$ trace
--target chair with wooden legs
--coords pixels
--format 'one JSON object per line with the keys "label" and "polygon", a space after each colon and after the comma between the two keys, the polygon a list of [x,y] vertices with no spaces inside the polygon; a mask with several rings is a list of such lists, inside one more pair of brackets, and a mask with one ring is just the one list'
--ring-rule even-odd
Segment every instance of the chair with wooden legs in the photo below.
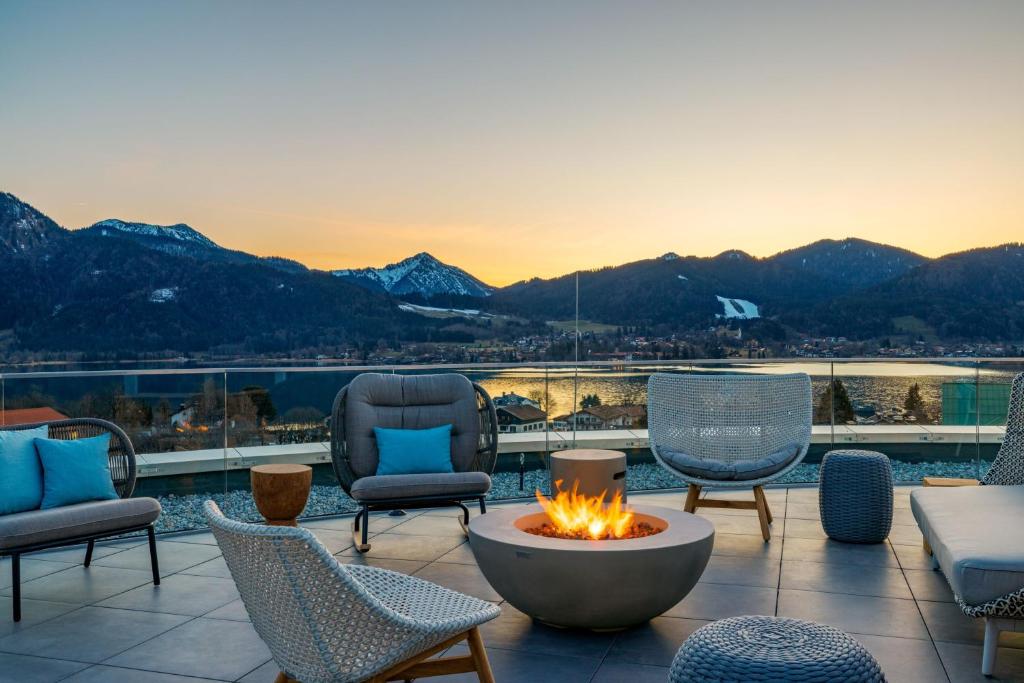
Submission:
{"label": "chair with wooden legs", "polygon": [[[340,564],[307,529],[247,524],[225,518],[214,502],[205,503],[205,513],[255,629],[267,645],[281,673],[276,683],[338,683],[352,681],[401,681],[473,671],[483,683],[495,683],[478,627],[501,614],[496,605],[405,574],[367,566]],[[468,641],[469,655],[433,657],[463,640]]]}
{"label": "chair with wooden legs", "polygon": [[[648,419],[650,447],[658,463],[689,485],[684,510],[692,513],[701,507],[757,510],[764,541],[770,540],[773,518],[762,486],[785,475],[804,459],[810,444],[812,417],[811,379],[803,373],[780,375],[654,373],[648,382]],[[700,493],[706,489],[753,489],[753,500],[730,500],[702,498]]]}

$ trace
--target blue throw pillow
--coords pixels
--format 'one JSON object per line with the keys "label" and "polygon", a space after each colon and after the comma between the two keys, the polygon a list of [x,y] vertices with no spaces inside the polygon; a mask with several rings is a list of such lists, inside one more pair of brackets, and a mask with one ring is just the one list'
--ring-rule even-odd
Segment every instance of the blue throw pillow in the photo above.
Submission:
{"label": "blue throw pillow", "polygon": [[379,457],[376,475],[382,475],[433,473],[453,473],[451,458],[451,423],[439,427],[427,429],[398,429],[374,428]]}
{"label": "blue throw pillow", "polygon": [[95,437],[70,440],[56,440],[37,438],[35,444],[43,470],[43,496],[41,508],[46,509],[89,501],[115,499],[119,497],[114,488],[109,469],[108,451],[110,434]]}
{"label": "blue throw pillow", "polygon": [[0,431],[0,515],[38,509],[43,499],[43,475],[41,465],[34,444],[35,438],[47,438],[49,429],[45,425],[37,428],[25,430],[8,430]]}

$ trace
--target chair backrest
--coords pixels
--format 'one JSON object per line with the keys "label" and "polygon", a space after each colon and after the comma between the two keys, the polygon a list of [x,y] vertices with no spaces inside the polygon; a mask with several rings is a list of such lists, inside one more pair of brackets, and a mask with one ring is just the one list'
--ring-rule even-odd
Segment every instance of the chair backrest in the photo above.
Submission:
{"label": "chair backrest", "polygon": [[71,419],[42,423],[5,426],[0,426],[0,430],[21,430],[37,428],[45,424],[48,428],[49,439],[72,440],[110,434],[108,453],[109,469],[115,490],[122,499],[132,496],[136,481],[136,459],[133,446],[127,434],[118,426],[108,421],[94,418],[71,418]]}
{"label": "chair backrest", "polygon": [[1012,383],[1009,401],[1005,437],[991,467],[982,480],[983,485],[1024,485],[1024,372],[1016,375]]}
{"label": "chair backrest", "polygon": [[810,442],[812,418],[811,379],[803,373],[780,375],[731,374],[688,374],[656,373],[650,377],[648,385],[648,416],[649,438],[653,449],[670,448],[700,459],[727,462],[762,457],[796,443],[805,451]]}
{"label": "chair backrest", "polygon": [[204,511],[255,630],[267,645],[279,667],[294,678],[304,681],[362,680],[375,672],[389,659],[383,644],[412,633],[400,617],[365,590],[307,529],[247,524],[225,518],[214,501],[206,501]]}
{"label": "chair backrest", "polygon": [[378,452],[373,427],[422,429],[452,424],[451,453],[453,469],[457,472],[469,471],[473,466],[480,445],[481,427],[476,390],[467,378],[460,374],[396,375],[365,373],[354,378],[348,386],[344,401],[344,429],[346,453],[349,465],[357,478],[375,474],[378,463]]}

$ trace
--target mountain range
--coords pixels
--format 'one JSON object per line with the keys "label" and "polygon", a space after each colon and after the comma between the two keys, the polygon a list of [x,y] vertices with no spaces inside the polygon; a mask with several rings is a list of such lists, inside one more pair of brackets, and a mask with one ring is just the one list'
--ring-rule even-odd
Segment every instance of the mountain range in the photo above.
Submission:
{"label": "mountain range", "polygon": [[[566,320],[575,314],[576,274],[546,279],[536,278],[497,288],[424,252],[384,267],[319,272],[285,258],[261,257],[222,247],[187,224],[161,225],[110,219],[70,231],[9,193],[0,195],[0,350],[27,350],[128,352],[220,350],[259,353],[416,340],[467,341],[498,336],[494,320],[508,321],[504,334],[544,331],[546,321]],[[866,339],[900,334],[954,340],[1019,341],[1024,338],[1024,246],[1009,244],[930,259],[903,249],[852,238],[820,241],[761,259],[734,249],[709,258],[672,254],[579,273],[580,316],[588,321],[619,326],[642,326],[667,333],[704,328],[736,319],[776,337],[810,334]]]}

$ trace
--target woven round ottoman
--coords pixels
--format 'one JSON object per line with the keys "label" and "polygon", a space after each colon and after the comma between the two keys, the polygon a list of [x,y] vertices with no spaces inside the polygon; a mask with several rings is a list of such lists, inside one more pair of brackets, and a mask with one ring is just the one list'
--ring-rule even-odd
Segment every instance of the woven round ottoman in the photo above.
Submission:
{"label": "woven round ottoman", "polygon": [[885,678],[877,662],[867,650],[847,634],[833,627],[794,619],[764,616],[742,616],[717,621],[700,628],[689,637],[675,657],[670,670],[670,683],[688,683],[772,681],[829,683],[833,682],[854,683],[883,682]]}
{"label": "woven round ottoman", "polygon": [[821,464],[819,490],[819,506],[821,523],[826,534],[834,540],[850,543],[879,543],[885,540],[891,529],[893,514],[893,482],[891,465],[886,455],[877,452],[860,450],[833,450],[825,455]]}

